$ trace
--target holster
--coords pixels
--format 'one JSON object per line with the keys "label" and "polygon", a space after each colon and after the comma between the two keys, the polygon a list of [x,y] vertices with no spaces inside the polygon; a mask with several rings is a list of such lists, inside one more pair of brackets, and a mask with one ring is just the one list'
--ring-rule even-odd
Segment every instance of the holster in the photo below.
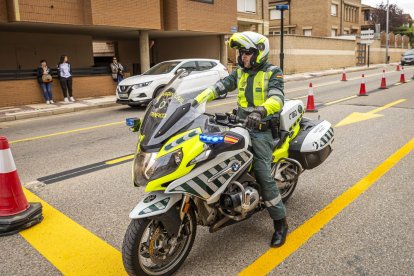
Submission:
{"label": "holster", "polygon": [[267,122],[267,129],[265,130],[269,129],[271,130],[273,138],[275,139],[279,138],[279,131],[280,119],[280,115],[281,114],[277,113],[267,117],[263,120]]}

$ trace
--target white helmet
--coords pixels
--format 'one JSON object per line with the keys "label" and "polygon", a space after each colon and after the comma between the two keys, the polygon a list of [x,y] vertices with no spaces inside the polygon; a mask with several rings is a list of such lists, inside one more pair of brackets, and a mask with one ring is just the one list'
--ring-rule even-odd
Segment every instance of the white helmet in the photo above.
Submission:
{"label": "white helmet", "polygon": [[[230,47],[235,49],[249,51],[253,53],[253,55],[250,61],[252,68],[257,67],[267,62],[269,54],[269,42],[268,38],[260,34],[249,31],[239,33],[235,33],[230,37],[229,42]],[[238,62],[241,67],[245,67],[241,59],[241,53],[238,58]]]}

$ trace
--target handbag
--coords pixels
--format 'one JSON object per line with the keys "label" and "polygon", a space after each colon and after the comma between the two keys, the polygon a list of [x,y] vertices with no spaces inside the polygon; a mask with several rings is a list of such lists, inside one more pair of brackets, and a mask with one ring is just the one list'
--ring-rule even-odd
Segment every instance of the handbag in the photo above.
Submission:
{"label": "handbag", "polygon": [[48,83],[53,81],[53,79],[51,75],[49,74],[44,74],[43,76],[42,74],[42,79],[43,83]]}

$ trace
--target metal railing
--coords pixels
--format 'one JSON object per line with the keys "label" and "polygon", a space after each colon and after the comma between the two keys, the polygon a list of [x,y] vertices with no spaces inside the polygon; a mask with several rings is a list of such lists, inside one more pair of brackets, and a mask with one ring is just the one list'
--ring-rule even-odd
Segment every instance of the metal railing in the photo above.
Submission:
{"label": "metal railing", "polygon": [[[23,69],[21,70],[0,70],[0,80],[10,80],[31,79],[37,79],[37,69]],[[105,66],[100,67],[80,68],[72,68],[72,75],[76,77],[77,76],[86,76],[107,75],[111,74],[110,68]],[[58,76],[58,69],[52,69],[52,76],[56,79]]]}

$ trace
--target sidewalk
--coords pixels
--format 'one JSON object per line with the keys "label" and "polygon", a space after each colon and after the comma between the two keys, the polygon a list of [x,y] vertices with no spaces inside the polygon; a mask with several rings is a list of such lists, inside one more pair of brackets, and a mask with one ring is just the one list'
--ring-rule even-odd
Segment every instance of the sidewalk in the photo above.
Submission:
{"label": "sidewalk", "polygon": [[[6,107],[0,108],[0,122],[17,120],[54,115],[79,111],[100,108],[116,106],[121,106],[115,103],[116,99],[115,95],[110,96],[106,96],[86,98],[79,99],[75,102],[71,103],[58,102],[54,104],[47,105],[46,103],[34,104],[19,106]],[[294,74],[285,76],[285,82],[305,80],[312,78],[338,74],[342,74],[342,69],[332,69],[323,71]],[[385,64],[376,64],[369,67],[363,66],[346,68],[346,73],[377,69],[386,66]],[[396,66],[398,63],[394,63],[387,65],[389,66]]]}
{"label": "sidewalk", "polygon": [[78,99],[74,102],[66,103],[62,101],[60,102],[55,102],[55,104],[49,104],[43,103],[20,106],[6,107],[0,108],[0,122],[10,121],[24,119],[54,115],[73,112],[85,110],[115,106],[119,106],[120,105],[115,103],[116,99],[115,95],[111,96],[105,96],[90,98],[86,98]]}

